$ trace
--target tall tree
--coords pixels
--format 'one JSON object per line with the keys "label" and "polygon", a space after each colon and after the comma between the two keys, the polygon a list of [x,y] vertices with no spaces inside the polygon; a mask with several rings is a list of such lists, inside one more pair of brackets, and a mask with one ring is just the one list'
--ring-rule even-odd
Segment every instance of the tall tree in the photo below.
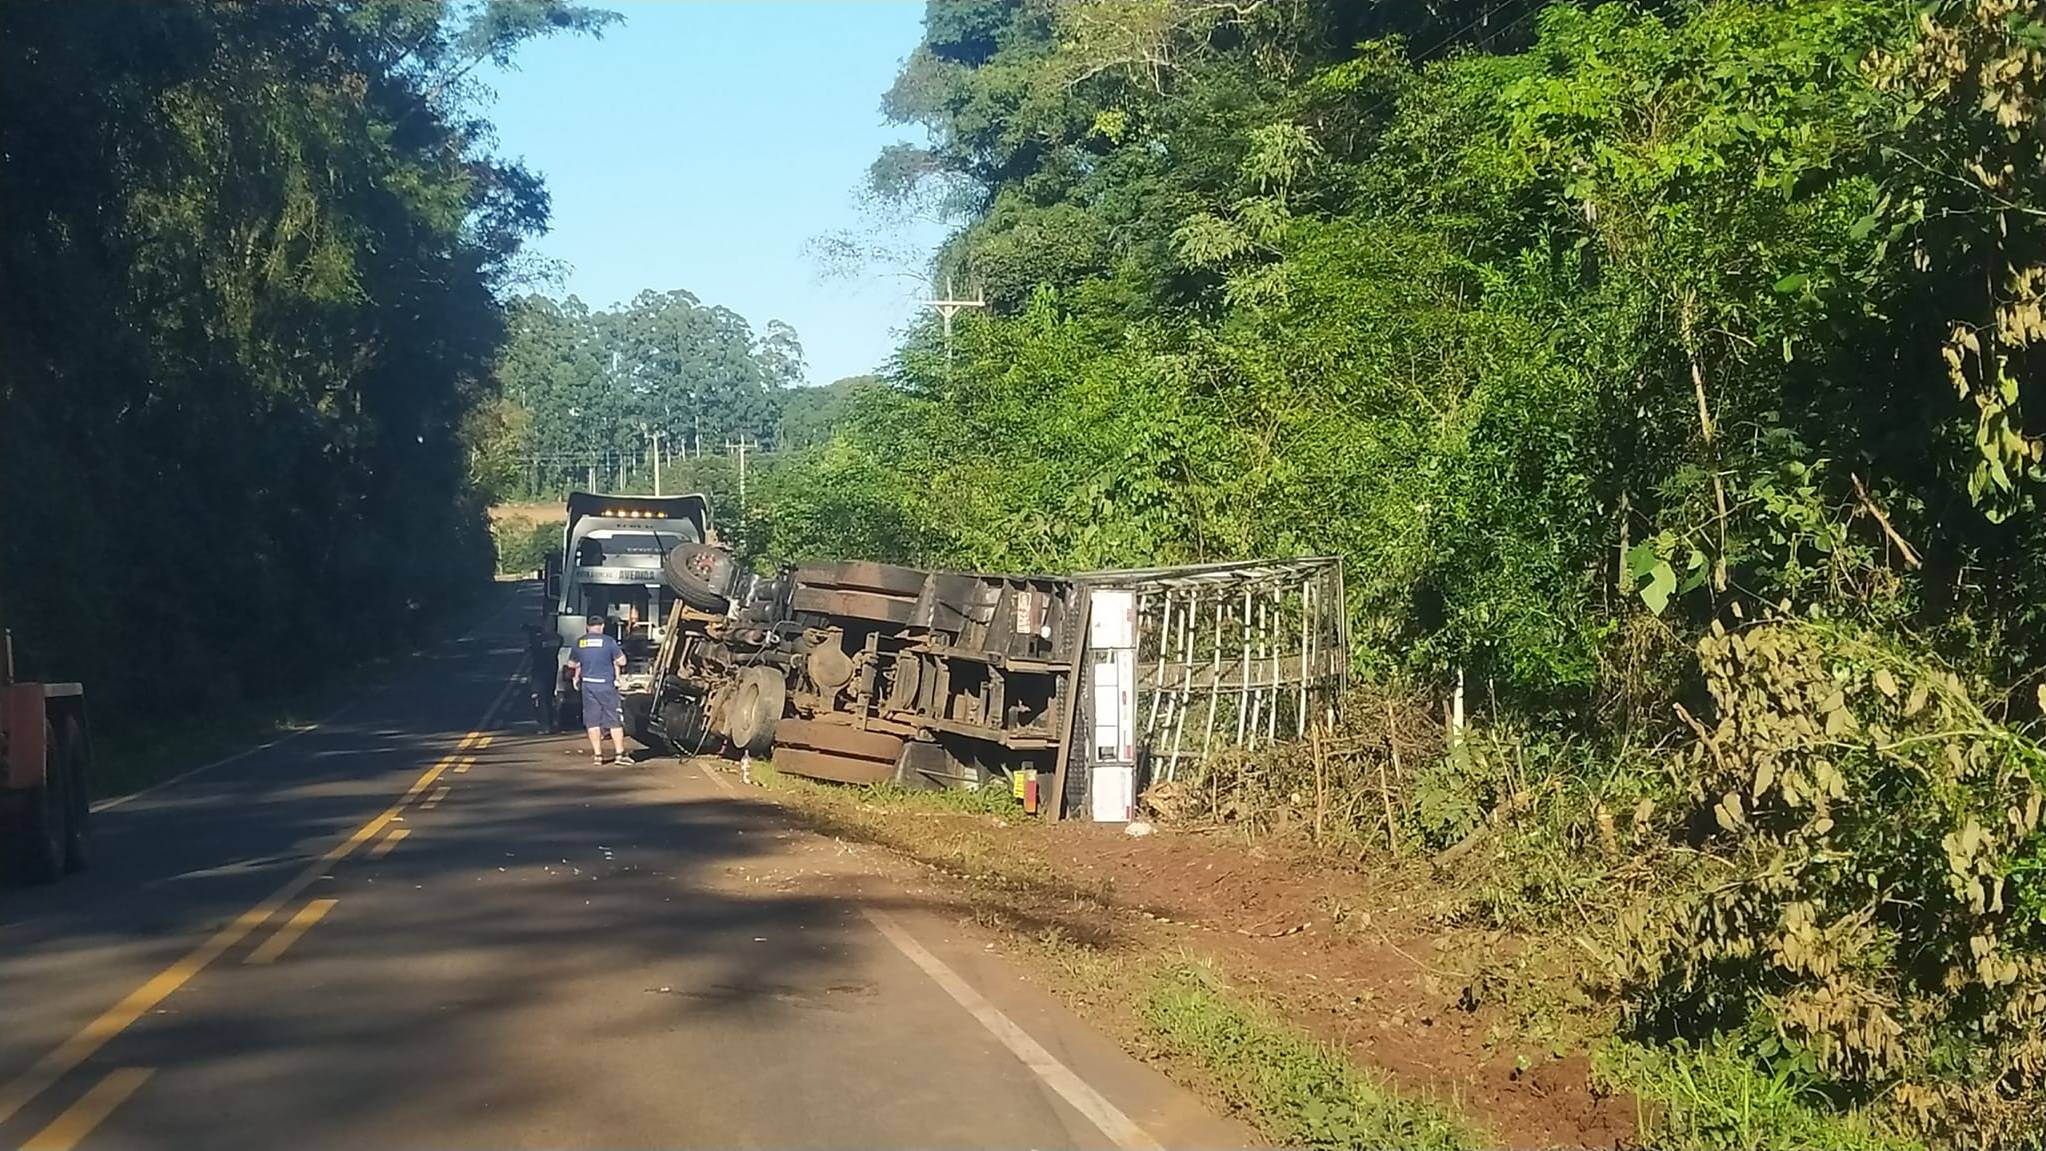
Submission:
{"label": "tall tree", "polygon": [[592,312],[574,296],[560,302],[535,294],[513,304],[512,334],[497,367],[508,401],[518,406],[528,426],[522,441],[500,440],[500,454],[523,462],[495,465],[500,475],[526,468],[522,491],[558,491],[563,484],[587,484],[594,473],[600,486],[649,482],[653,439],[658,432],[664,453],[718,452],[742,440],[756,447],[775,443],[784,393],[802,381],[803,351],[794,329],[775,320],[757,337],[746,320],[727,308],[707,305],[688,291],[643,292],[617,310]]}
{"label": "tall tree", "polygon": [[[445,605],[487,570],[488,538],[467,476],[465,430],[491,389],[490,367],[504,328],[495,292],[514,265],[521,241],[545,225],[547,198],[536,177],[488,153],[489,125],[476,113],[469,70],[549,31],[598,32],[613,16],[557,0],[373,0],[222,5],[191,0],[90,4],[25,0],[0,7],[0,312],[0,558],[26,663],[86,680],[122,714],[262,690],[375,642],[394,621]],[[266,667],[265,683],[235,683],[235,667]]]}

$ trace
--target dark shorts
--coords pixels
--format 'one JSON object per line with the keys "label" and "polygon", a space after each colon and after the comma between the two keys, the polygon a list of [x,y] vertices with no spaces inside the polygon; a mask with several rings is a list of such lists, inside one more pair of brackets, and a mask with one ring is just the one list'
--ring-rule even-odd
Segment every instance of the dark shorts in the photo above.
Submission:
{"label": "dark shorts", "polygon": [[596,689],[585,686],[581,691],[582,724],[586,728],[598,728],[613,729],[622,727],[620,695],[615,687]]}

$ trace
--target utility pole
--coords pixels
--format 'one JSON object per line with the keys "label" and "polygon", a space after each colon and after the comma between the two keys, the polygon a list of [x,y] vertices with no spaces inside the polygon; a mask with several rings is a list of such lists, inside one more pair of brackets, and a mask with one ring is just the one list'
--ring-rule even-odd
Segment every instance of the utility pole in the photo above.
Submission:
{"label": "utility pole", "polygon": [[933,307],[941,317],[946,349],[946,362],[949,375],[953,360],[953,318],[959,311],[969,308],[983,308],[987,304],[977,289],[975,300],[956,299],[951,275],[947,273],[945,299],[922,301],[922,306]]}
{"label": "utility pole", "polygon": [[751,441],[749,437],[743,434],[736,440],[726,440],[726,449],[728,456],[736,450],[740,506],[741,515],[744,515],[747,503],[746,488],[746,464],[749,447],[758,447],[757,441]]}
{"label": "utility pole", "polygon": [[657,497],[662,496],[662,485],[661,442],[663,434],[660,430],[654,430],[649,433],[652,447],[653,471],[653,494]]}

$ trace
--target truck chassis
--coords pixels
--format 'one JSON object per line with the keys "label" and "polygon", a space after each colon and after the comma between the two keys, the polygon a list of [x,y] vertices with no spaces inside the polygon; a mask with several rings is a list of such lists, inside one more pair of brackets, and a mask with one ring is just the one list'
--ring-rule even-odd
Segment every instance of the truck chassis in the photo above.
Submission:
{"label": "truck chassis", "polygon": [[796,774],[851,783],[895,782],[915,786],[1007,787],[1019,771],[1051,771],[1062,748],[1084,624],[1083,591],[1072,580],[1056,577],[937,572],[864,561],[784,569],[773,578],[744,577],[723,616],[678,602],[658,655],[649,734],[684,752],[707,749],[714,740],[745,752],[773,751],[777,766]]}

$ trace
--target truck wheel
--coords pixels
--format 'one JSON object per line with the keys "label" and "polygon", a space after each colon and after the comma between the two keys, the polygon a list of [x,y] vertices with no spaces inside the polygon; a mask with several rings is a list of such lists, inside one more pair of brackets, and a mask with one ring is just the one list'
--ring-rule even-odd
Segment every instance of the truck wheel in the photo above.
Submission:
{"label": "truck wheel", "polygon": [[[55,754],[46,755],[45,779],[42,787],[21,794],[13,856],[8,862],[14,876],[25,883],[40,884],[52,882],[63,874],[66,855],[66,822],[67,802],[66,773]],[[46,726],[45,746],[53,754],[57,749],[55,733]]]}
{"label": "truck wheel", "polygon": [[64,867],[67,872],[76,873],[90,867],[92,855],[91,828],[90,754],[83,727],[74,719],[65,723],[61,761],[65,780],[66,804]]}
{"label": "truck wheel", "polygon": [[651,700],[640,696],[636,694],[621,704],[622,719],[629,734],[648,748],[656,746],[657,734],[653,728],[651,712]]}
{"label": "truck wheel", "polygon": [[755,666],[744,670],[727,710],[727,734],[736,749],[757,754],[766,752],[773,744],[774,733],[786,703],[786,680],[778,668]]}
{"label": "truck wheel", "polygon": [[664,584],[689,606],[703,612],[722,613],[729,609],[729,595],[741,573],[729,553],[715,545],[689,544],[679,546],[669,552],[663,560]]}

